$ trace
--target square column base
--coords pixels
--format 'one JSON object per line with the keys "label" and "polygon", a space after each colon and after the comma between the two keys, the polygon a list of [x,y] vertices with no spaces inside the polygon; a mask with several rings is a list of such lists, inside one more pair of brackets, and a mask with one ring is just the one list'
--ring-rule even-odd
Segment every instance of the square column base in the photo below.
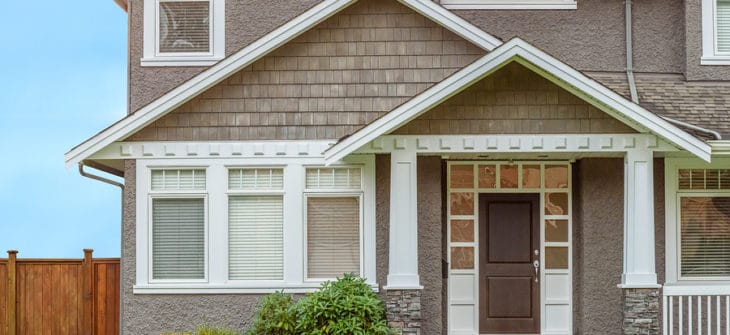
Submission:
{"label": "square column base", "polygon": [[421,335],[421,298],[422,290],[385,290],[385,301],[387,314],[387,318],[389,326],[398,330],[404,335]]}
{"label": "square column base", "polygon": [[627,288],[623,290],[623,325],[622,327],[624,335],[657,335],[661,333],[659,322],[660,304],[660,294],[659,289],[651,288]]}

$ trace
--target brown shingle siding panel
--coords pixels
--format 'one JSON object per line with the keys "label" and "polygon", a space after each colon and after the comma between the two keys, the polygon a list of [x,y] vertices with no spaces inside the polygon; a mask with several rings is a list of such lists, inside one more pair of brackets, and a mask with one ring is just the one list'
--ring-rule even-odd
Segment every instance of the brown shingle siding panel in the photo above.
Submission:
{"label": "brown shingle siding panel", "polygon": [[566,133],[628,133],[634,131],[624,124],[517,63],[511,63],[407,124],[392,133],[397,134],[503,134]]}

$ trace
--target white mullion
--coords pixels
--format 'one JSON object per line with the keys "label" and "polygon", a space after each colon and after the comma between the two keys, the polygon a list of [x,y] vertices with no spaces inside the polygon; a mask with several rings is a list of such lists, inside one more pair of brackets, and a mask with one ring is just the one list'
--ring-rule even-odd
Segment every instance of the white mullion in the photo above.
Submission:
{"label": "white mullion", "polygon": [[210,284],[225,284],[228,280],[229,260],[228,251],[229,253],[228,210],[228,198],[226,194],[228,187],[228,171],[223,165],[212,165],[207,169],[206,183],[207,191],[209,195],[208,208],[208,225],[209,229],[208,238],[208,268]]}
{"label": "white mullion", "polygon": [[294,163],[284,167],[283,179],[284,189],[283,203],[285,209],[283,215],[283,237],[284,235],[283,252],[284,257],[283,266],[284,282],[287,284],[298,284],[303,282],[304,278],[304,265],[306,260],[305,229],[306,215],[305,210],[303,190],[304,186],[305,170],[301,164]]}

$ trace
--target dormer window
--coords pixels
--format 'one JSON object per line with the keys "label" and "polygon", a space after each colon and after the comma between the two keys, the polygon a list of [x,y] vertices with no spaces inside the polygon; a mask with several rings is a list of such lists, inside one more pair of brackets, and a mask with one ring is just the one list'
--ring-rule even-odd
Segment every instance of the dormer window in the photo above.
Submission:
{"label": "dormer window", "polygon": [[701,61],[701,65],[730,65],[730,0],[702,0],[702,25],[703,47],[703,55]]}
{"label": "dormer window", "polygon": [[143,66],[210,66],[224,57],[224,0],[145,0],[144,5],[144,57],[141,61]]}

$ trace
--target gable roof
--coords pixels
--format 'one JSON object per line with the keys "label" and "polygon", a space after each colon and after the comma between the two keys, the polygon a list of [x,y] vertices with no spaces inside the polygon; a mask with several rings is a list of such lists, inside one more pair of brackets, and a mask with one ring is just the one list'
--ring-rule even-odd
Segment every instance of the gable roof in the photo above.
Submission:
{"label": "gable roof", "polygon": [[[247,66],[359,0],[325,0],[283,25],[167,93],[151,103],[107,128],[69,151],[65,156],[66,167],[80,162],[112,143],[125,138],[137,131],[233,74]],[[399,2],[485,50],[490,51],[502,44],[502,42],[449,11],[429,0],[396,0]]]}
{"label": "gable roof", "polygon": [[371,141],[396,129],[497,70],[507,63],[515,61],[530,69],[585,100],[637,130],[643,132],[650,132],[709,162],[711,154],[710,146],[651,112],[632,102],[519,38],[515,38],[495,49],[490,53],[423,92],[379,119],[339,142],[325,152],[325,159],[328,164],[343,158]]}

